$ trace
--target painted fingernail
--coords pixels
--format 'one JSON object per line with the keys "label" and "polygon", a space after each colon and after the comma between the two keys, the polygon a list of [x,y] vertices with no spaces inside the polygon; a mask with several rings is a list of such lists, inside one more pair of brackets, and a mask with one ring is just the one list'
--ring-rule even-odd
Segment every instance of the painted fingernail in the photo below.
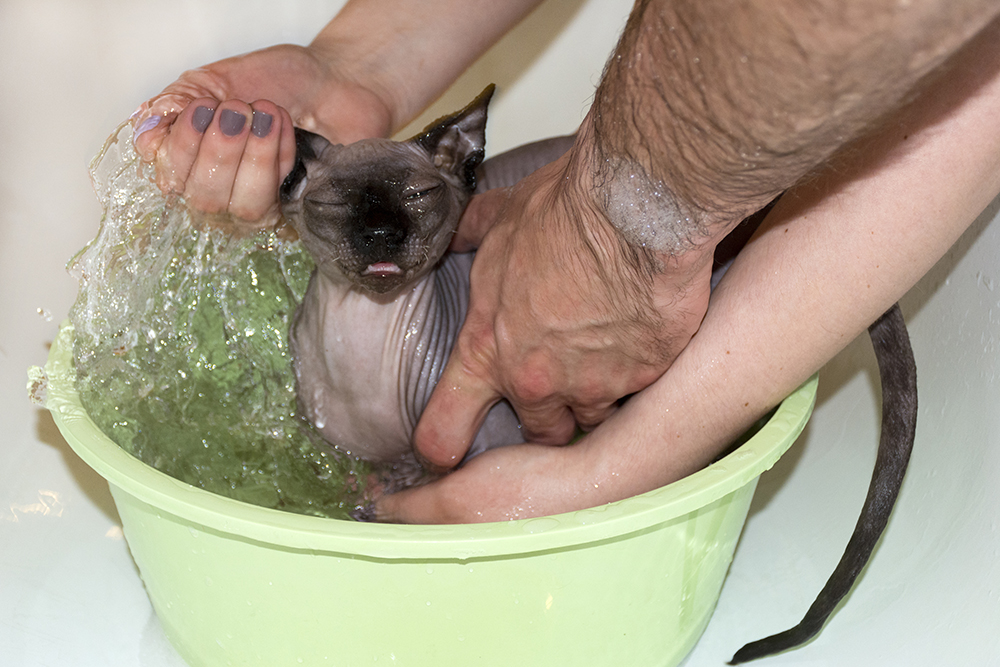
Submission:
{"label": "painted fingernail", "polygon": [[224,109],[221,114],[220,119],[219,126],[225,136],[236,136],[241,132],[246,122],[246,117],[239,113],[230,109]]}
{"label": "painted fingernail", "polygon": [[254,111],[253,114],[251,126],[251,130],[256,137],[260,138],[266,137],[269,134],[273,120],[273,116],[264,112]]}
{"label": "painted fingernail", "polygon": [[138,140],[141,134],[157,126],[163,117],[154,115],[148,118],[135,128],[133,134],[133,143]]}
{"label": "painted fingernail", "polygon": [[199,106],[192,115],[192,125],[198,133],[204,133],[214,117],[215,109],[210,107],[203,106]]}

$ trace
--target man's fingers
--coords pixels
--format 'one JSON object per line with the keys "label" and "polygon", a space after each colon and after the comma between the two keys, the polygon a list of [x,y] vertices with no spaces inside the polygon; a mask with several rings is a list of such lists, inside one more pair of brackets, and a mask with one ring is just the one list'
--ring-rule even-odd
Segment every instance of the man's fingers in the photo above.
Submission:
{"label": "man's fingers", "polygon": [[469,372],[463,361],[461,352],[456,348],[433,392],[414,432],[414,445],[419,455],[437,468],[450,469],[460,464],[490,409],[501,397],[486,379]]}
{"label": "man's fingers", "polygon": [[468,252],[479,247],[484,237],[498,219],[498,214],[507,201],[509,193],[509,188],[498,188],[473,197],[467,206],[451,243],[450,250],[457,252]]}
{"label": "man's fingers", "polygon": [[522,433],[525,440],[533,443],[545,445],[563,445],[569,443],[576,431],[576,420],[571,410],[563,405],[552,405],[543,407],[518,405],[513,403],[522,425]]}
{"label": "man's fingers", "polygon": [[587,432],[591,431],[610,417],[618,409],[617,402],[609,403],[585,407],[576,407],[572,409],[575,419],[581,430]]}

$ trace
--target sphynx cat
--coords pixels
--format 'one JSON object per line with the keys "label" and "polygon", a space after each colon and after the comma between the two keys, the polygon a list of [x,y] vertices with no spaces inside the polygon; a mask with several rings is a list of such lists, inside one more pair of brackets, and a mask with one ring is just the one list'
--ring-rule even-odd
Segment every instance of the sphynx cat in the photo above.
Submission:
{"label": "sphynx cat", "polygon": [[[353,455],[392,466],[390,491],[425,479],[411,445],[412,432],[442,371],[467,310],[472,255],[445,253],[466,204],[474,193],[513,183],[564,153],[574,141],[570,135],[520,147],[484,163],[486,110],[494,88],[490,86],[466,108],[438,121],[407,142],[371,138],[347,146],[334,145],[317,135],[297,129],[298,160],[281,189],[282,211],[318,265],[292,325],[291,340],[301,409],[330,444]],[[869,328],[879,365],[883,396],[882,426],[878,456],[868,494],[857,525],[839,565],[801,623],[790,630],[744,646],[731,660],[733,665],[798,646],[815,635],[854,582],[886,525],[905,472],[914,436],[916,416],[915,364],[899,306],[895,305]],[[505,401],[493,407],[466,458],[491,448],[521,442],[517,416]]]}

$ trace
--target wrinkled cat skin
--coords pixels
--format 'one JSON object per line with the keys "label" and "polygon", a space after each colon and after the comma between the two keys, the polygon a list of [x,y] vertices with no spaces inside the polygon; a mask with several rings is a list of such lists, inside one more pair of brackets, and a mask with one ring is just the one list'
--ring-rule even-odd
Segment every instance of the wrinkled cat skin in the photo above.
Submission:
{"label": "wrinkled cat skin", "polygon": [[[290,334],[302,408],[327,441],[339,448],[372,461],[394,465],[388,490],[426,479],[412,452],[411,435],[444,366],[467,310],[471,254],[444,254],[464,208],[480,181],[480,190],[509,185],[562,154],[572,143],[573,137],[561,137],[523,146],[480,165],[484,154],[486,111],[492,86],[466,108],[438,122],[406,143],[375,139],[337,147],[320,137],[297,129],[298,163],[282,187],[283,211],[318,264]],[[903,318],[896,304],[869,328],[879,365],[883,402],[880,444],[870,488],[857,525],[839,565],[800,624],[787,631],[745,646],[731,659],[734,665],[801,645],[817,634],[867,562],[891,514],[907,466],[915,432],[917,397],[915,364]],[[494,406],[467,456],[522,440],[516,416],[506,402]]]}

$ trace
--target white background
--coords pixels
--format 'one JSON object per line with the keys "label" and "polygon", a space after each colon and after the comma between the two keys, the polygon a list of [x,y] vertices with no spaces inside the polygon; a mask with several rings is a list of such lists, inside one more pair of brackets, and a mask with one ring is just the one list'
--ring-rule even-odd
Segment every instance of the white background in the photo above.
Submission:
{"label": "white background", "polygon": [[[48,347],[77,290],[63,265],[96,231],[100,213],[85,168],[116,124],[185,69],[277,42],[306,43],[342,3],[299,0],[141,1],[0,0],[0,417],[0,666],[173,666],[183,664],[165,640],[127,550],[107,485],[72,454],[45,411],[27,403],[25,368],[45,361]],[[1000,335],[1000,231],[995,202],[943,261],[903,300],[919,367],[921,407],[917,441],[908,477],[888,531],[858,586],[818,638],[809,645],[761,665],[1000,665],[1000,394],[998,350]],[[720,665],[743,643],[794,625],[829,575],[852,529],[866,489],[876,447],[877,377],[867,338],[861,338],[822,371],[818,411],[801,439],[770,473],[765,473],[715,615],[687,666]],[[571,132],[580,121],[630,5],[626,0],[551,0],[474,66],[418,124],[464,105],[488,82],[497,82],[499,93],[491,109],[490,153],[540,137]]]}

